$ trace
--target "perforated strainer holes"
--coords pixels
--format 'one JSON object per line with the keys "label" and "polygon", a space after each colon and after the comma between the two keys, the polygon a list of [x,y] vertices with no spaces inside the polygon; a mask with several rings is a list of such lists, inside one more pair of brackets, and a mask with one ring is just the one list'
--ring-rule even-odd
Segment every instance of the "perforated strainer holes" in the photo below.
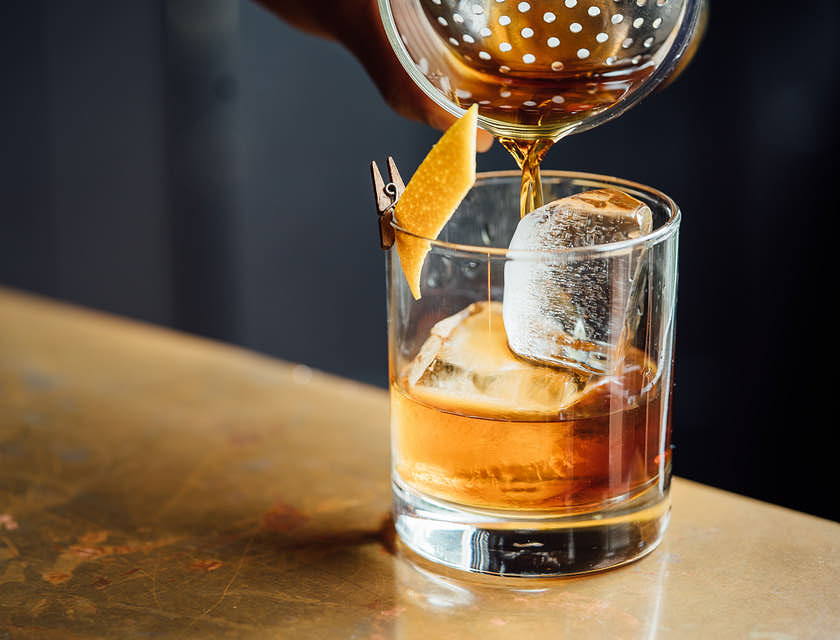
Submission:
{"label": "perforated strainer holes", "polygon": [[[416,66],[437,86],[453,98],[465,99],[448,84],[462,82],[456,75],[450,62],[443,62],[439,47],[469,66],[478,68],[485,74],[499,78],[498,83],[519,73],[534,77],[557,75],[558,79],[608,66],[623,68],[642,64],[655,57],[674,31],[685,0],[486,0],[413,0],[419,3],[430,30],[425,38],[437,37],[438,45],[427,39],[416,45],[405,37],[421,37],[414,34],[400,33],[409,50],[422,51],[425,64]],[[552,99],[551,92],[532,99],[520,92],[514,99],[518,106],[548,108],[563,103]],[[470,88],[473,100],[486,103],[489,98],[494,107],[510,107],[509,103],[501,104],[486,91]],[[493,89],[492,96],[496,96],[498,87]]]}
{"label": "perforated strainer holes", "polygon": [[526,65],[533,71],[540,69],[556,71],[555,62],[562,62],[566,70],[572,62],[577,69],[585,59],[587,67],[629,62],[635,55],[653,55],[675,25],[679,12],[672,9],[685,0],[558,0],[536,4],[527,1],[505,0],[419,0],[427,17],[434,22],[435,31],[462,57],[499,70],[503,65],[516,71]]}

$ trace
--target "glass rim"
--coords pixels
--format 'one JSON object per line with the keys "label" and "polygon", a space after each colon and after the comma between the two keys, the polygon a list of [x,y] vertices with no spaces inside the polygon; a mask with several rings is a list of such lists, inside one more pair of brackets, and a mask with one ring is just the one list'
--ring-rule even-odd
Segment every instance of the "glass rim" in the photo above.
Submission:
{"label": "glass rim", "polygon": [[[682,215],[679,207],[673,199],[658,189],[632,181],[607,175],[584,172],[557,170],[542,170],[541,174],[542,178],[558,178],[592,183],[594,188],[617,187],[624,188],[631,192],[652,196],[666,206],[670,214],[664,223],[647,234],[634,238],[596,245],[562,248],[547,250],[511,250],[505,247],[492,247],[445,241],[415,233],[401,226],[396,219],[396,216],[392,216],[391,225],[396,232],[430,243],[430,249],[438,248],[461,254],[478,254],[485,258],[523,259],[541,256],[578,256],[590,253],[606,257],[614,253],[624,253],[639,246],[656,244],[674,235],[678,230]],[[519,184],[521,179],[520,170],[501,170],[477,173],[475,182],[471,190],[476,188],[482,181],[512,178]]]}

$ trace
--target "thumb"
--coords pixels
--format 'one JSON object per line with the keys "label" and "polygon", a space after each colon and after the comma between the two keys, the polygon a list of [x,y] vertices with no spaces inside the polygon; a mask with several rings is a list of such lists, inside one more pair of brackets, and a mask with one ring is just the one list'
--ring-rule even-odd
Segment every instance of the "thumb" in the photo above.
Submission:
{"label": "thumb", "polygon": [[493,135],[486,131],[482,129],[478,129],[477,132],[476,143],[476,147],[477,151],[482,152],[488,151],[491,147],[493,143],[494,139]]}
{"label": "thumb", "polygon": [[[423,94],[422,99],[419,103],[422,107],[424,111],[423,116],[430,125],[442,131],[444,131],[455,122],[456,117],[443,110]],[[476,134],[476,150],[479,152],[484,152],[490,149],[493,143],[494,139],[493,135],[483,129],[478,128]]]}

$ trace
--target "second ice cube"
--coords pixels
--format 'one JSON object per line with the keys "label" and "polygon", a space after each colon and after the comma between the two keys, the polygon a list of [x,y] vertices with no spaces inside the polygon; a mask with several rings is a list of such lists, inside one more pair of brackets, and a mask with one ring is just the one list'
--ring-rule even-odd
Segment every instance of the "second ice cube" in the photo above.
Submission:
{"label": "second ice cube", "polygon": [[606,373],[610,370],[612,356],[622,339],[628,339],[636,329],[628,310],[637,308],[643,286],[642,247],[620,248],[598,252],[557,250],[600,245],[634,238],[650,233],[652,226],[652,213],[648,206],[625,193],[614,189],[603,189],[579,194],[554,201],[526,215],[519,223],[511,241],[505,271],[503,315],[509,346],[517,355],[543,363],[568,366],[587,372]]}

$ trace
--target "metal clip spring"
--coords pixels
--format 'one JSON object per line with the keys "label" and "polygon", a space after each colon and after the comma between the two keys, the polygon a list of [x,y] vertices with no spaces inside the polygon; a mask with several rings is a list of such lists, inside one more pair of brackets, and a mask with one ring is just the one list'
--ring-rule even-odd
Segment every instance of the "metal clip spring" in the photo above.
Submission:
{"label": "metal clip spring", "polygon": [[389,156],[388,161],[389,181],[386,185],[375,162],[371,162],[371,171],[376,207],[378,214],[380,245],[383,250],[388,250],[395,242],[395,232],[392,224],[395,205],[406,188],[397,168],[393,158]]}

